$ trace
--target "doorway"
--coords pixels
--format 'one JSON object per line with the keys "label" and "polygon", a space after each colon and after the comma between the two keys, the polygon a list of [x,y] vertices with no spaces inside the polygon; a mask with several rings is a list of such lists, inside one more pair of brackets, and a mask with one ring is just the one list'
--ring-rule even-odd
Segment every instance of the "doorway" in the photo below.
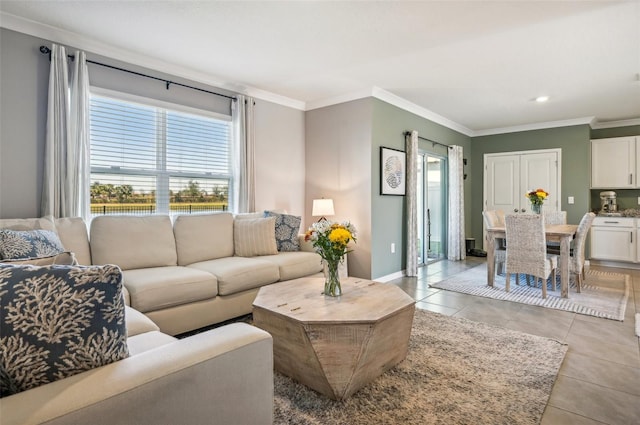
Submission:
{"label": "doorway", "polygon": [[447,206],[447,189],[446,173],[447,161],[445,157],[426,152],[420,151],[417,158],[417,172],[418,232],[418,263],[424,265],[445,258],[447,236],[446,232]]}

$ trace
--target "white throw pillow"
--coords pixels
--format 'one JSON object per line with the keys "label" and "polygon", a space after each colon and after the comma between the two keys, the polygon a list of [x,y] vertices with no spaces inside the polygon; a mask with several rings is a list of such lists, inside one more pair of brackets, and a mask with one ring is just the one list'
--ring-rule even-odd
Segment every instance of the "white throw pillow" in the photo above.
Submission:
{"label": "white throw pillow", "polygon": [[270,217],[266,218],[234,220],[234,248],[236,256],[249,257],[265,255],[274,255],[278,253],[275,236],[275,217]]}

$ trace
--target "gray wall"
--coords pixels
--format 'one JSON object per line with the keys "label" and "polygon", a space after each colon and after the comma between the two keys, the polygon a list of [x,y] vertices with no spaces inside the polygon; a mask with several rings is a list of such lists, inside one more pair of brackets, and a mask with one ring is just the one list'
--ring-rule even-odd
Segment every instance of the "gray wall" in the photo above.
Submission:
{"label": "gray wall", "polygon": [[[306,161],[307,175],[306,196],[309,209],[312,199],[323,197],[334,199],[337,220],[349,219],[358,227],[358,241],[349,257],[349,273],[364,278],[378,278],[404,270],[406,214],[403,196],[380,196],[380,147],[384,146],[405,151],[404,131],[416,129],[421,136],[446,144],[462,145],[466,155],[470,154],[470,138],[375,98],[367,98],[306,112],[307,157]],[[431,143],[420,141],[420,149],[447,156],[446,147],[433,147]],[[471,207],[470,185],[468,180],[465,184],[466,200],[465,212],[469,214]],[[396,243],[396,254],[390,252],[390,243]],[[471,228],[467,221],[466,229],[470,232]]]}
{"label": "gray wall", "polygon": [[0,28],[0,218],[27,217],[36,217],[40,215],[40,201],[42,186],[42,167],[44,152],[49,65],[47,60],[39,53],[38,48],[45,41]]}
{"label": "gray wall", "polygon": [[[48,56],[39,53],[39,46],[44,45],[50,46],[52,42],[5,29],[0,29],[0,159],[0,218],[35,217],[40,216],[40,204],[45,135],[49,64]],[[257,101],[255,117],[256,163],[256,209],[285,209],[293,213],[302,214],[304,210],[303,202],[305,173],[304,166],[304,112],[265,101]],[[209,110],[230,116],[230,100],[220,97],[172,85],[168,91],[164,83],[95,65],[89,65],[91,86],[123,91],[137,95]],[[89,59],[224,94],[234,94],[224,90],[95,55],[86,52]],[[276,166],[281,173],[272,173]]]}
{"label": "gray wall", "polygon": [[350,275],[368,279],[371,278],[372,262],[380,260],[372,255],[371,246],[372,231],[371,220],[372,209],[371,204],[371,164],[372,98],[366,98],[306,112],[306,219],[307,225],[318,219],[311,217],[312,199],[329,198],[334,200],[335,216],[328,218],[338,221],[349,220],[357,227],[357,243],[353,245],[353,250],[348,256],[348,267]]}
{"label": "gray wall", "polygon": [[[482,233],[483,229],[482,218],[484,154],[502,152],[558,148],[562,149],[562,175],[561,188],[562,192],[561,209],[567,211],[568,223],[578,223],[584,213],[590,210],[590,130],[588,125],[574,126],[477,137],[472,139],[472,161],[473,167],[471,173],[472,210],[471,223],[476,244],[482,240]],[[573,205],[568,204],[567,199],[570,195],[576,199]]]}

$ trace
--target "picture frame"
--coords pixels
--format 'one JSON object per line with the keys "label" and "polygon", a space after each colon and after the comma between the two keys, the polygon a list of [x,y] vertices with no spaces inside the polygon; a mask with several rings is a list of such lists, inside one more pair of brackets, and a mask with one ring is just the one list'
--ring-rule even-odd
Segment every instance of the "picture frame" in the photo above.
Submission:
{"label": "picture frame", "polygon": [[406,152],[386,147],[380,147],[380,172],[381,184],[380,195],[387,195],[404,196],[406,193]]}

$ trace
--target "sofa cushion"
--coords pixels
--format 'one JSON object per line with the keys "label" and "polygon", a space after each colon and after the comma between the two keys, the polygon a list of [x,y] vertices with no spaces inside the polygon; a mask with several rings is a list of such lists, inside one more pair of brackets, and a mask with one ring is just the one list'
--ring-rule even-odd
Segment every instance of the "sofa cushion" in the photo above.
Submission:
{"label": "sofa cushion", "polygon": [[128,270],[123,271],[124,282],[129,292],[131,306],[142,313],[179,305],[212,298],[218,294],[218,288],[216,276],[201,270],[178,266],[167,266],[163,267]]}
{"label": "sofa cushion", "polygon": [[233,223],[234,219],[232,213],[214,213],[216,214],[192,215],[181,215],[176,218],[174,224],[174,231],[177,249],[178,265],[186,265],[197,262],[224,257],[234,256]]}
{"label": "sofa cushion", "polygon": [[61,240],[65,250],[73,252],[79,264],[84,265],[92,265],[87,226],[85,222],[81,217],[74,217],[72,218],[59,218],[55,219],[55,225],[56,231]]}
{"label": "sofa cushion", "polygon": [[318,254],[314,253],[300,251],[298,252],[282,252],[276,255],[266,256],[260,257],[260,259],[272,262],[278,266],[281,281],[293,279],[311,275],[322,271],[322,259]]}
{"label": "sofa cushion", "polygon": [[234,215],[234,220],[251,219],[264,218],[264,213],[262,212],[253,212],[249,213],[238,213]]}
{"label": "sofa cushion", "polygon": [[192,264],[187,267],[202,270],[213,274],[217,277],[218,285],[218,294],[223,296],[258,287],[275,282],[279,280],[279,273],[278,266],[272,262],[256,258],[232,257],[228,257]]}
{"label": "sofa cushion", "polygon": [[127,332],[127,336],[130,337],[143,333],[155,331],[159,331],[159,327],[150,319],[142,313],[128,306],[125,306],[125,319]]}
{"label": "sofa cushion", "polygon": [[301,221],[301,217],[287,214],[282,214],[271,211],[265,211],[265,217],[270,217],[272,216],[276,218],[275,225],[275,235],[278,252],[285,252],[300,251],[299,237],[298,239]]}
{"label": "sofa cushion", "polygon": [[90,240],[92,260],[94,264],[116,264],[123,270],[169,266],[177,266],[176,246],[171,221],[168,215],[155,215],[153,216],[102,216],[94,218],[91,223]]}
{"label": "sofa cushion", "polygon": [[170,344],[178,340],[176,338],[159,331],[151,331],[145,333],[136,335],[128,338],[127,343],[129,349],[130,355],[134,356],[143,352],[151,350],[164,345]]}
{"label": "sofa cushion", "polygon": [[84,267],[80,266],[32,266],[0,264],[0,332],[1,392],[3,396],[26,390],[128,357],[126,338],[125,311],[122,294],[122,275],[120,269],[113,265]]}
{"label": "sofa cushion", "polygon": [[235,255],[243,257],[252,257],[256,256],[277,254],[277,247],[275,237],[275,217],[268,217],[270,218],[251,219],[234,220],[234,243]]}
{"label": "sofa cushion", "polygon": [[33,265],[37,266],[56,265],[79,265],[73,252],[62,252],[62,253],[46,257],[41,257],[21,259],[9,260],[0,260],[0,262],[5,263],[19,265]]}
{"label": "sofa cushion", "polygon": [[61,241],[55,231],[38,229],[39,230],[20,230],[2,229],[0,232],[0,258],[5,259],[24,259],[46,257],[55,255],[65,251]]}

